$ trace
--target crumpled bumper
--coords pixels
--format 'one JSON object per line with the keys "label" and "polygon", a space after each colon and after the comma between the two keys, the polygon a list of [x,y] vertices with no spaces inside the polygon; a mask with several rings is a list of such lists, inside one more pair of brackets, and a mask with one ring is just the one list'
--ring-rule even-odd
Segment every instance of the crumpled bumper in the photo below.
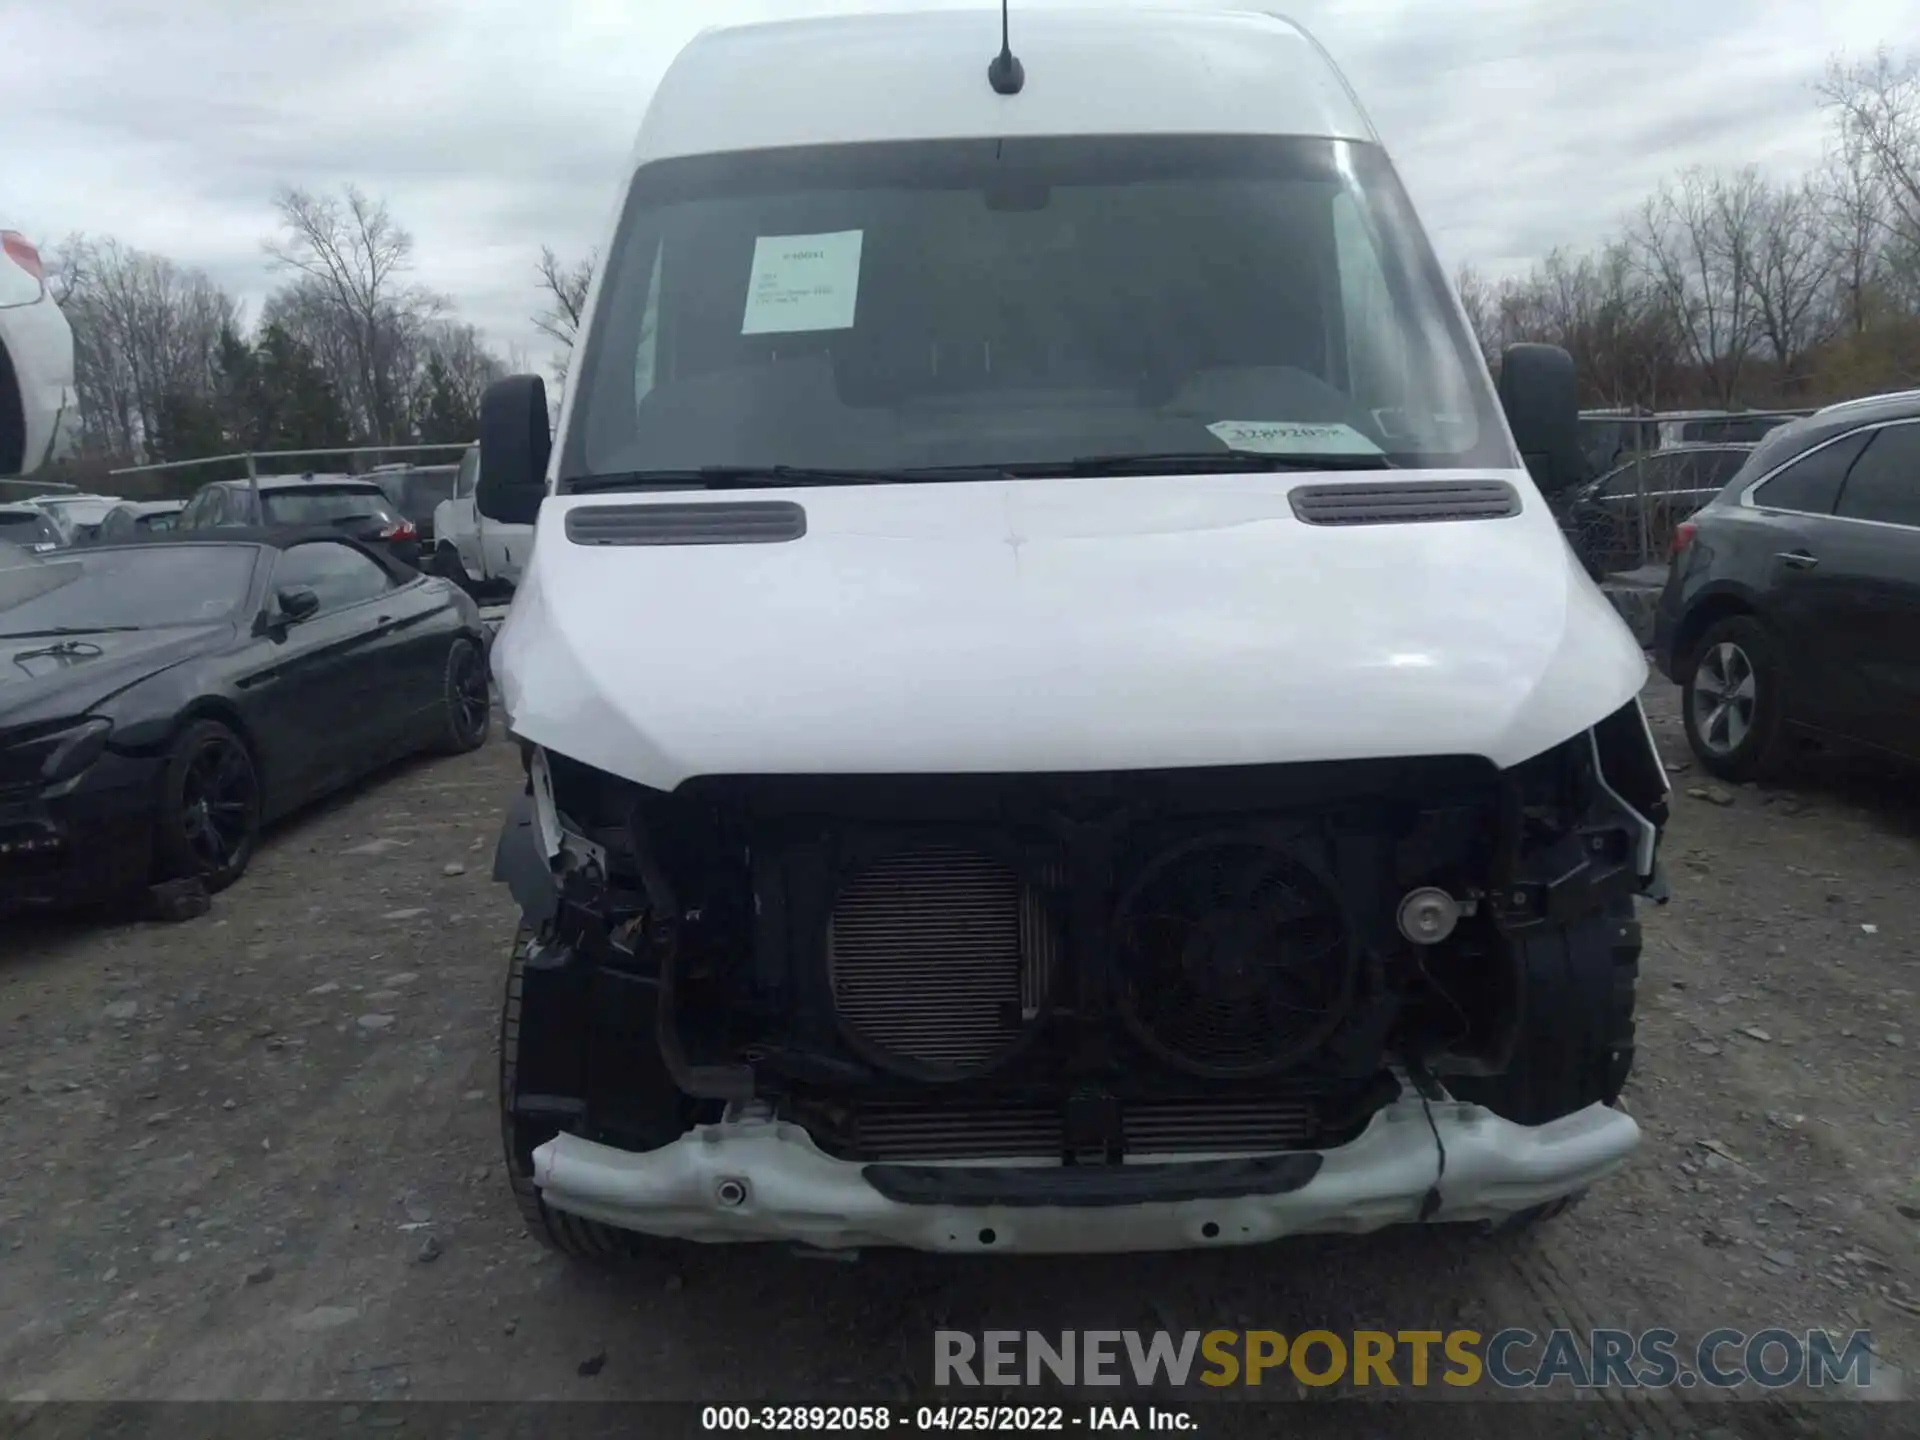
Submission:
{"label": "crumpled bumper", "polygon": [[[661,1150],[634,1154],[563,1133],[534,1151],[535,1178],[547,1206],[650,1235],[704,1242],[786,1241],[824,1249],[898,1247],[941,1252],[1079,1253],[1152,1251],[1257,1243],[1308,1233],[1362,1233],[1399,1223],[1497,1220],[1576,1192],[1619,1168],[1639,1146],[1640,1129],[1628,1114],[1599,1105],[1538,1127],[1515,1125],[1478,1106],[1436,1101],[1429,1116],[1418,1098],[1404,1097],[1382,1109],[1357,1139],[1321,1154],[1308,1179],[1267,1193],[1249,1193],[1244,1179],[1213,1197],[1114,1203],[1111,1171],[1088,1167],[1104,1183],[1074,1204],[1071,1179],[1056,1165],[961,1163],[952,1169],[973,1174],[1043,1168],[1061,1203],[953,1203],[928,1195],[894,1199],[870,1177],[877,1168],[828,1156],[796,1124],[745,1118],[697,1128]],[[1423,1218],[1423,1204],[1437,1179],[1440,1207]]]}

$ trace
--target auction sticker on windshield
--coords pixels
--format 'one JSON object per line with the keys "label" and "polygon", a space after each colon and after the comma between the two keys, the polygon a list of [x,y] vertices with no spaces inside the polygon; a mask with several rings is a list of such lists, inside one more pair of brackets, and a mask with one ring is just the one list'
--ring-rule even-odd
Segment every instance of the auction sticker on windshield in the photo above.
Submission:
{"label": "auction sticker on windshield", "polygon": [[1383,453],[1379,446],[1353,427],[1339,423],[1219,421],[1207,426],[1208,431],[1234,451],[1292,455],[1378,455]]}
{"label": "auction sticker on windshield", "polygon": [[756,237],[742,329],[743,335],[852,329],[855,319],[863,230],[851,230],[824,234]]}

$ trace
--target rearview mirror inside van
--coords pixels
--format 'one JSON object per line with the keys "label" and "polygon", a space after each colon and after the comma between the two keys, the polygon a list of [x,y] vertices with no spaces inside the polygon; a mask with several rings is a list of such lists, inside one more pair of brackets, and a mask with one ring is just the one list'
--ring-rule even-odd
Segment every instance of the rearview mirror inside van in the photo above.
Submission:
{"label": "rearview mirror inside van", "polygon": [[551,429],[544,381],[537,375],[518,375],[499,380],[485,391],[481,406],[479,478],[475,490],[476,509],[486,518],[504,524],[533,525],[546,492],[546,471],[551,450]]}

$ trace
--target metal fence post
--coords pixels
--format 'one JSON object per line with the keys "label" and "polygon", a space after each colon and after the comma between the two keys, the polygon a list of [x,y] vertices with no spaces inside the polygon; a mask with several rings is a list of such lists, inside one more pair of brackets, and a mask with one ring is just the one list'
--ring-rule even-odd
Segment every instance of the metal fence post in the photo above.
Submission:
{"label": "metal fence post", "polygon": [[1638,562],[1636,568],[1641,568],[1649,564],[1650,541],[1648,511],[1648,501],[1645,484],[1647,466],[1643,464],[1636,468],[1636,486],[1638,493]]}

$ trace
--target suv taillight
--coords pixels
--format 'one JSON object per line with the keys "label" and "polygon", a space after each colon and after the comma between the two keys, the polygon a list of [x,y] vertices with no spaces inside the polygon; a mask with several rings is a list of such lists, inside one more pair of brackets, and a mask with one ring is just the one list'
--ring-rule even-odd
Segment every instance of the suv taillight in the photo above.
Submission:
{"label": "suv taillight", "polygon": [[1683,522],[1675,528],[1671,548],[1671,557],[1676,558],[1683,554],[1693,542],[1697,526],[1692,522]]}
{"label": "suv taillight", "polygon": [[402,541],[417,539],[417,528],[409,521],[400,519],[380,532],[380,539],[391,541]]}
{"label": "suv taillight", "polygon": [[0,249],[19,266],[37,280],[44,283],[44,266],[37,248],[22,235],[14,231],[0,231]]}

